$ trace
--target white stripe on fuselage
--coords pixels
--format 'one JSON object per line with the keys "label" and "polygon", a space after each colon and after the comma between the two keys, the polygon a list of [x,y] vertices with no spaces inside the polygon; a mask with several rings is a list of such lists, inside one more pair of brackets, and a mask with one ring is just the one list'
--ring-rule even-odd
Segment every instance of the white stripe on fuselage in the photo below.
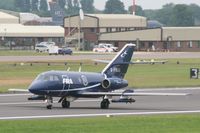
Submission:
{"label": "white stripe on fuselage", "polygon": [[52,92],[50,91],[57,92],[63,92],[61,91],[66,92],[79,91],[81,91],[89,89],[100,86],[102,84],[99,83],[91,86],[80,88],[73,89],[61,90],[47,90],[45,91],[49,91]]}

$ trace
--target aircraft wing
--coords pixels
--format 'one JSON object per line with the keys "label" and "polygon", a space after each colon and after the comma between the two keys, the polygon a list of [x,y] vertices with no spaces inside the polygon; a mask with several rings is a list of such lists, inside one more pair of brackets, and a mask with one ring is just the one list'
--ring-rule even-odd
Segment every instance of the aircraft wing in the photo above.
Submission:
{"label": "aircraft wing", "polygon": [[26,89],[9,89],[10,92],[24,92],[28,93],[29,91]]}
{"label": "aircraft wing", "polygon": [[186,96],[190,94],[184,93],[145,93],[135,92],[131,93],[115,92],[85,92],[81,93],[82,95],[91,96]]}
{"label": "aircraft wing", "polygon": [[[154,60],[147,61],[145,60],[139,60],[135,61],[126,63],[129,64],[164,64],[168,62],[167,60],[156,61]],[[107,64],[111,61],[105,60],[93,60],[93,61],[101,63]]]}

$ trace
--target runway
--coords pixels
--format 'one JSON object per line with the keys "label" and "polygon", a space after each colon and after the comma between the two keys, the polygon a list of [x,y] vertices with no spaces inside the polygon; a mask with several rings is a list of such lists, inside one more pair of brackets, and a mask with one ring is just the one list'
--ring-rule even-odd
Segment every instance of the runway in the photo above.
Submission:
{"label": "runway", "polygon": [[[108,60],[112,59],[115,55],[117,53],[110,53],[100,54],[96,53],[98,54],[89,54],[71,55],[73,56],[67,55],[65,56],[61,55],[43,56],[0,56],[0,62],[34,62],[51,61],[66,61],[83,60],[88,60],[101,59]],[[135,52],[133,58],[146,59],[162,59],[179,58],[200,58],[200,52]]]}
{"label": "runway", "polygon": [[[53,110],[46,110],[46,103],[39,101],[35,101],[31,102],[26,99],[31,95],[27,94],[0,94],[0,120],[21,119],[31,119],[52,118],[56,118],[79,117],[83,117],[106,116],[130,115],[148,115],[165,114],[196,113],[200,113],[200,108],[199,104],[200,98],[200,88],[193,88],[175,89],[173,88],[168,90],[162,89],[157,90],[136,90],[136,92],[156,92],[163,93],[161,92],[176,93],[189,93],[192,95],[184,96],[160,96],[138,97],[133,97],[137,102],[132,104],[114,103],[110,103],[110,108],[106,110],[100,109],[100,105],[101,99],[80,99],[72,103],[70,109],[63,109],[60,104],[56,103],[53,104]],[[59,99],[55,99],[56,102]]]}

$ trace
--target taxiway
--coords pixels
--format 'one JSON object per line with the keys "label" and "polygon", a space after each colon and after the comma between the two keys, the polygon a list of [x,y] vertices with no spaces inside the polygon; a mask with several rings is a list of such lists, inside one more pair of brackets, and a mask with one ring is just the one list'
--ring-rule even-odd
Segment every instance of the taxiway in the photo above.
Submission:
{"label": "taxiway", "polygon": [[0,94],[0,120],[19,119],[28,119],[51,118],[55,118],[78,117],[89,117],[94,116],[131,115],[146,115],[165,114],[196,113],[200,113],[200,107],[199,103],[200,99],[200,88],[176,88],[167,89],[163,88],[158,90],[135,90],[138,92],[158,92],[163,93],[161,92],[176,93],[187,93],[192,94],[187,96],[159,96],[139,97],[135,97],[137,103],[129,104],[115,103],[111,103],[110,108],[105,110],[99,108],[101,99],[80,99],[72,103],[71,104],[71,108],[67,109],[63,109],[60,104],[56,103],[53,104],[53,110],[46,110],[46,103],[41,101],[37,101],[31,102],[26,100],[31,94]]}

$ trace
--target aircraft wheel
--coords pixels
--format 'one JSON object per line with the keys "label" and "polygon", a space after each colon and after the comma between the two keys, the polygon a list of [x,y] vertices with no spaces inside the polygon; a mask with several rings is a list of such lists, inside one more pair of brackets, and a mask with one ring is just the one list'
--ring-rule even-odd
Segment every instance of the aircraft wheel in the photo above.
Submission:
{"label": "aircraft wheel", "polygon": [[62,107],[65,108],[69,108],[70,106],[70,102],[65,100],[63,100],[62,103]]}
{"label": "aircraft wheel", "polygon": [[109,107],[110,102],[109,101],[108,99],[104,99],[101,103],[101,109],[108,109]]}
{"label": "aircraft wheel", "polygon": [[47,104],[46,108],[48,109],[52,109],[53,98],[49,96],[48,98],[47,96]]}
{"label": "aircraft wheel", "polygon": [[47,109],[50,109],[48,110],[52,109],[52,105],[47,105]]}

